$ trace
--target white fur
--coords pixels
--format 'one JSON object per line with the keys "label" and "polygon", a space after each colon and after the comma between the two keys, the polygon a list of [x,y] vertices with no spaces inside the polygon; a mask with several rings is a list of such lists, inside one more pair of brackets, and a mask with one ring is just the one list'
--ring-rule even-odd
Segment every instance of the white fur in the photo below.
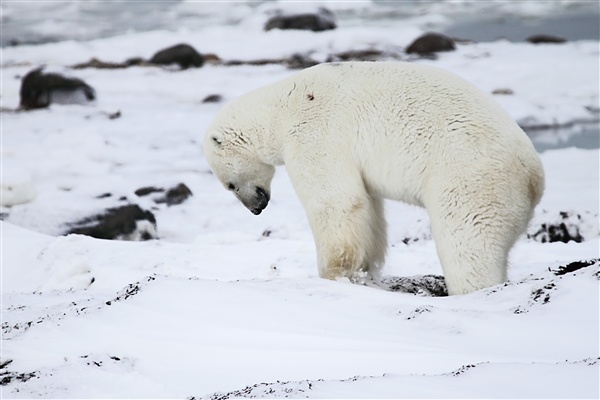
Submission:
{"label": "white fur", "polygon": [[224,107],[208,130],[205,141],[205,155],[216,176],[249,207],[256,202],[254,192],[259,186],[269,192],[275,165],[284,164],[306,212],[315,238],[320,276],[331,279],[360,276],[362,270],[375,276],[384,259],[387,247],[382,198],[397,200],[425,207],[430,216],[433,234],[450,294],[463,294],[506,281],[507,255],[519,235],[524,231],[543,192],[544,180],[542,165],[529,139],[513,120],[488,96],[457,76],[436,68],[409,63],[391,62],[367,63],[349,62],[324,64],[303,70],[294,76],[245,95]]}

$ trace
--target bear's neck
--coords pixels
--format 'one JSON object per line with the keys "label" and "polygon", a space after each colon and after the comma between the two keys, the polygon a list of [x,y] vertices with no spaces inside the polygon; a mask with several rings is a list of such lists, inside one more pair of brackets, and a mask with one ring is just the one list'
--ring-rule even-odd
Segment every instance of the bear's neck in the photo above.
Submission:
{"label": "bear's neck", "polygon": [[244,109],[252,114],[249,117],[252,122],[253,132],[250,132],[252,139],[252,150],[261,161],[269,165],[278,166],[284,164],[283,153],[283,140],[289,127],[286,126],[289,122],[287,116],[285,99],[275,95],[270,91],[259,90],[248,96]]}

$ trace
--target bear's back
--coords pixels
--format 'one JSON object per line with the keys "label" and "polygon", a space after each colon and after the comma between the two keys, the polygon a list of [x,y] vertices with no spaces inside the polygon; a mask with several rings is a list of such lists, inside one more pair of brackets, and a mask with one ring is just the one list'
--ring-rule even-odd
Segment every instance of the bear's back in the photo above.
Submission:
{"label": "bear's back", "polygon": [[[506,170],[506,165],[523,164],[532,169],[540,169],[539,161],[531,142],[517,124],[490,96],[460,77],[439,68],[404,62],[343,62],[321,64],[303,71],[293,80],[294,84],[301,87],[316,100],[323,96],[327,101],[317,103],[309,112],[325,115],[329,129],[328,135],[342,135],[350,143],[367,182],[373,189],[386,197],[421,205],[423,184],[431,173],[438,174],[439,169],[456,170],[469,170],[476,166],[478,173],[496,170]],[[389,183],[391,175],[397,181],[403,181],[402,192],[390,192]],[[512,171],[516,175],[522,171]]]}

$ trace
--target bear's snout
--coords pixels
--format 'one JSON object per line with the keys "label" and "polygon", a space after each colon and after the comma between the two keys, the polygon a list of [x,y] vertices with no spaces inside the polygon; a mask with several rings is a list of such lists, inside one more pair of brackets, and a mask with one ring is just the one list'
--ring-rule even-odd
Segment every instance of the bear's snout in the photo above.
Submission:
{"label": "bear's snout", "polygon": [[250,207],[248,207],[253,214],[258,215],[266,208],[270,199],[270,195],[267,191],[260,187],[256,187],[253,202]]}

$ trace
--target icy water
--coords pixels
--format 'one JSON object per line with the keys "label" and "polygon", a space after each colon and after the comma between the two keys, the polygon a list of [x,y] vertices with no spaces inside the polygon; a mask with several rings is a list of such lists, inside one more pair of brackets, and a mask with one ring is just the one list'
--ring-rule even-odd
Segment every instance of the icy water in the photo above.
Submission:
{"label": "icy water", "polygon": [[504,39],[516,42],[524,41],[527,37],[537,34],[549,34],[564,38],[570,41],[581,40],[600,40],[600,25],[599,14],[593,12],[589,14],[582,14],[578,13],[539,18],[495,16],[474,20],[463,20],[443,31],[448,36],[482,42]]}
{"label": "icy water", "polygon": [[535,129],[526,131],[538,152],[543,152],[547,150],[571,147],[586,149],[595,149],[600,148],[600,121],[593,123],[584,123],[578,124],[568,127],[560,127],[548,129]]}
{"label": "icy water", "polygon": [[[299,9],[297,4],[286,5],[272,1],[240,2],[211,2],[195,3],[178,0],[155,2],[121,1],[115,2],[69,2],[65,1],[31,2],[11,0],[1,2],[0,10],[2,23],[1,46],[29,43],[42,43],[63,40],[86,40],[134,32],[157,30],[197,29],[210,25],[234,25],[253,15],[263,13],[266,8],[277,6],[283,9]],[[369,3],[336,2],[329,5],[335,13],[339,25],[367,26],[415,24],[426,30],[439,31],[455,37],[479,41],[489,41],[503,38],[513,41],[522,41],[528,36],[541,33],[561,36],[569,40],[598,40],[600,36],[600,5],[596,2],[572,2],[561,8],[553,8],[545,2],[526,2],[498,5],[488,2],[469,2],[450,4],[439,1],[415,1],[398,2],[376,1]],[[304,9],[311,9],[308,1]]]}

